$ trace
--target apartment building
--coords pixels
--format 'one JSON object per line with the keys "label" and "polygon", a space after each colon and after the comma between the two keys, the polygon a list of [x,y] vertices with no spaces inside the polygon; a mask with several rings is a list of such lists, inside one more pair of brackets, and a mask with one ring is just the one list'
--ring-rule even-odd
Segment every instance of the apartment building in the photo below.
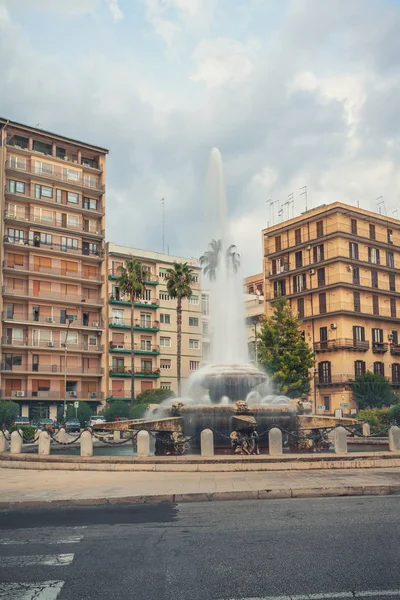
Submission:
{"label": "apartment building", "polygon": [[253,275],[249,276],[244,279],[244,292],[251,295],[255,294],[260,296],[264,296],[264,272]]}
{"label": "apartment building", "polygon": [[130,398],[131,360],[131,343],[130,338],[131,316],[131,304],[118,288],[117,281],[120,266],[124,265],[126,260],[133,257],[143,264],[147,271],[145,297],[135,303],[135,361],[136,393],[153,388],[162,388],[177,391],[177,339],[176,300],[169,297],[166,286],[167,274],[174,262],[187,262],[195,272],[195,280],[192,297],[183,301],[182,346],[182,381],[187,380],[191,373],[199,369],[209,353],[208,324],[208,294],[201,291],[201,270],[196,259],[191,258],[187,259],[155,252],[135,249],[108,243],[107,248],[108,280],[108,346],[109,366],[107,401]]}
{"label": "apartment building", "polygon": [[254,275],[249,276],[244,279],[244,298],[245,314],[246,332],[249,354],[252,361],[258,363],[257,337],[261,329],[261,320],[264,314],[264,273],[259,273]]}
{"label": "apartment building", "polygon": [[332,414],[338,408],[346,415],[356,408],[352,398],[352,384],[356,376],[371,371],[385,376],[396,390],[400,388],[400,345],[399,341],[400,289],[400,221],[389,217],[340,203],[334,203],[316,208],[297,217],[263,230],[265,290],[265,313],[271,314],[273,301],[282,296],[288,298],[292,309],[302,320],[305,339],[315,351],[316,361],[312,393],[315,408],[319,413]]}
{"label": "apartment building", "polygon": [[105,306],[105,260],[104,256],[106,149],[0,118],[1,138],[0,156],[1,222],[1,333],[2,355],[0,378],[1,399],[19,402],[22,415],[35,419],[39,417],[56,417],[58,408],[65,401],[83,400],[92,404],[94,410],[104,398],[102,380],[105,364],[103,323]]}

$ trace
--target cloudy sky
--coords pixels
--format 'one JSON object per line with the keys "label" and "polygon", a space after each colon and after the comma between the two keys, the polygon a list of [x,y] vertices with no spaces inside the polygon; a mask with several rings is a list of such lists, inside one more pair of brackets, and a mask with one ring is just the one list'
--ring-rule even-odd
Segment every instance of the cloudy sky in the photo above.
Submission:
{"label": "cloudy sky", "polygon": [[298,194],[301,187],[307,185],[309,207],[338,200],[376,210],[376,198],[383,196],[388,216],[399,207],[400,175],[400,0],[0,0],[0,115],[109,148],[107,230],[108,240],[145,249],[162,250],[160,198],[166,197],[166,242],[172,255],[199,256],[208,237],[204,211],[205,175],[210,147],[219,146],[224,158],[230,217],[234,238],[242,253],[245,275],[261,270],[261,230],[272,218],[268,199],[284,202],[293,193],[295,215],[303,210],[305,197]]}

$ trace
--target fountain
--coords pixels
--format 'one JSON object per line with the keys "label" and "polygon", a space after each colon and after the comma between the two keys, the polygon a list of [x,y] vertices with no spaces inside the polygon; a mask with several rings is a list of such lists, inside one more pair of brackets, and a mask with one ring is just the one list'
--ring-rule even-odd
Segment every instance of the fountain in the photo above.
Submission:
{"label": "fountain", "polygon": [[[246,339],[242,283],[239,271],[240,258],[230,237],[226,211],[226,198],[221,155],[218,149],[212,148],[207,183],[207,207],[211,233],[214,237],[200,262],[210,283],[210,310],[212,337],[211,363],[192,375],[188,383],[186,396],[181,399],[168,400],[149,409],[146,419],[101,424],[93,428],[113,430],[148,430],[156,434],[156,454],[184,454],[190,449],[195,450],[199,447],[201,430],[209,429],[213,430],[215,447],[221,449],[230,448],[236,454],[258,454],[260,450],[268,445],[268,430],[276,425],[286,432],[289,447],[293,450],[323,451],[329,446],[325,431],[337,424],[337,418],[311,415],[311,405],[300,400],[292,401],[285,397],[273,394],[266,374],[249,362]],[[351,419],[341,419],[342,424],[352,425],[356,422]]]}

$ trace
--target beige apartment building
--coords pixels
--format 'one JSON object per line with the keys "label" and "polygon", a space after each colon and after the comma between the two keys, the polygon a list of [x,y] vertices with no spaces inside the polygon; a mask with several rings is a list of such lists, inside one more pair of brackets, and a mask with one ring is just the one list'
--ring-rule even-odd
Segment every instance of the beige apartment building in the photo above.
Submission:
{"label": "beige apartment building", "polygon": [[208,296],[201,288],[201,271],[197,259],[192,258],[188,259],[155,252],[135,249],[108,243],[107,248],[108,278],[108,388],[107,400],[130,399],[131,361],[131,345],[130,338],[131,316],[131,304],[121,293],[117,285],[118,269],[129,258],[133,257],[143,264],[147,271],[145,298],[135,303],[135,360],[136,394],[148,389],[163,388],[177,392],[177,341],[176,300],[169,298],[166,287],[166,276],[174,262],[187,262],[196,274],[192,297],[183,301],[182,348],[182,378],[183,384],[193,372],[199,369],[207,358],[209,353],[208,322]]}
{"label": "beige apartment building", "polygon": [[254,275],[249,276],[244,279],[244,295],[245,317],[247,341],[250,359],[257,364],[258,362],[258,354],[257,341],[261,328],[261,320],[264,314],[264,273],[259,273]]}
{"label": "beige apartment building", "polygon": [[340,203],[334,203],[316,208],[297,217],[263,230],[265,290],[265,313],[271,314],[273,301],[282,296],[287,297],[293,310],[302,320],[305,339],[314,350],[316,358],[313,381],[312,398],[315,408],[319,413],[332,414],[338,408],[346,415],[356,408],[352,398],[352,384],[356,376],[369,371],[381,374],[390,381],[394,389],[400,389],[400,346],[399,342],[400,286],[400,220]]}
{"label": "beige apartment building", "polygon": [[58,408],[65,401],[83,400],[92,404],[94,410],[104,399],[105,339],[104,329],[105,259],[104,253],[106,149],[0,118],[1,138],[0,156],[1,222],[1,333],[2,355],[0,379],[1,399],[17,401],[23,415],[35,419],[39,417],[56,417]]}

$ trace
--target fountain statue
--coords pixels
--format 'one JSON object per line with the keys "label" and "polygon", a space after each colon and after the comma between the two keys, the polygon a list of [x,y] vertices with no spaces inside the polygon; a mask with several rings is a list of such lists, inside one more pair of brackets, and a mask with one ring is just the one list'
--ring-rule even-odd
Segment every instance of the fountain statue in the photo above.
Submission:
{"label": "fountain statue", "polygon": [[[268,430],[276,425],[284,431],[290,450],[324,451],[330,446],[325,432],[339,422],[333,417],[311,415],[311,404],[300,400],[292,401],[283,396],[275,396],[265,373],[249,362],[245,331],[245,322],[242,283],[239,271],[240,258],[231,239],[226,212],[226,198],[221,155],[218,149],[212,148],[207,183],[207,209],[212,239],[208,249],[200,259],[204,275],[209,278],[212,343],[211,348],[211,362],[190,377],[185,398],[171,399],[149,409],[146,419],[105,423],[94,427],[111,430],[147,430],[155,433],[156,439],[156,454],[181,454],[199,447],[201,430],[210,429],[214,432],[215,448],[230,448],[235,454],[258,454],[260,450],[268,445]],[[351,419],[341,419],[342,424],[352,425],[356,422]]]}

